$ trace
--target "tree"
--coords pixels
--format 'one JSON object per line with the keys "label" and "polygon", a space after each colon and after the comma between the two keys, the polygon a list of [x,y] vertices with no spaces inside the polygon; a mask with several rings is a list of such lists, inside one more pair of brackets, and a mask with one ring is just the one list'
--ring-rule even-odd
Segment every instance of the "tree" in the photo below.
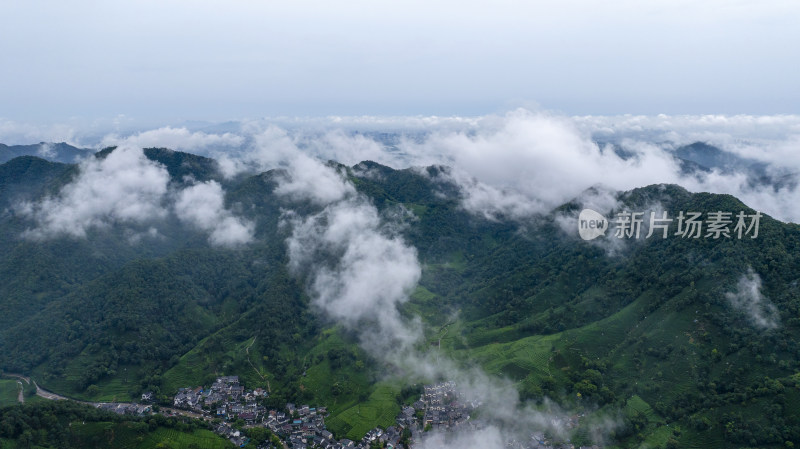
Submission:
{"label": "tree", "polygon": [[260,445],[267,442],[271,440],[272,432],[268,429],[261,427],[254,427],[245,430],[246,435],[250,438],[255,445]]}
{"label": "tree", "polygon": [[412,435],[411,430],[407,427],[403,429],[399,443],[405,448],[409,448],[410,444],[410,439]]}

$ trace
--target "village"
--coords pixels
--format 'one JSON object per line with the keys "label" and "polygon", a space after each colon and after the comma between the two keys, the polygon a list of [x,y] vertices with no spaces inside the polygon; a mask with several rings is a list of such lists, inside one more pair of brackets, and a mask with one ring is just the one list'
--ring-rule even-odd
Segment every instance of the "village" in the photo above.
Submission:
{"label": "village", "polygon": [[[219,376],[209,387],[180,388],[172,398],[171,407],[165,403],[157,404],[156,395],[148,391],[142,394],[140,402],[81,402],[113,413],[143,417],[155,414],[185,417],[202,420],[210,424],[212,430],[238,447],[261,449],[291,448],[296,449],[336,449],[357,448],[362,449],[385,448],[391,449],[412,448],[423,439],[426,432],[441,433],[446,437],[462,431],[479,432],[494,424],[475,412],[484,404],[468,400],[455,383],[448,381],[423,386],[418,400],[409,405],[402,405],[393,425],[383,428],[377,427],[370,430],[358,441],[342,438],[337,440],[332,432],[326,428],[325,419],[329,416],[327,408],[287,403],[282,410],[269,409],[263,405],[270,394],[261,388],[249,390],[241,384],[238,376]],[[506,448],[513,449],[602,449],[602,446],[575,446],[567,439],[559,439],[542,430],[532,429],[528,432],[507,433],[503,435]],[[585,415],[581,413],[568,416],[552,417],[551,426],[569,430],[576,429]],[[270,442],[258,444],[247,437],[248,431],[254,428],[268,429],[274,436]],[[43,389],[37,385],[37,395],[49,400],[73,400]],[[29,383],[28,377],[12,375]]]}
{"label": "village", "polygon": [[[360,442],[347,439],[336,440],[332,432],[326,430],[325,419],[328,413],[326,407],[316,407],[287,403],[284,410],[268,410],[257,400],[268,395],[263,389],[247,390],[240,384],[237,376],[224,376],[216,379],[210,388],[181,388],[174,397],[173,404],[174,408],[194,412],[208,418],[218,418],[220,422],[213,427],[215,432],[227,438],[236,446],[245,447],[249,442],[243,431],[234,424],[244,422],[243,428],[260,426],[267,428],[286,445],[294,449],[319,448],[332,449],[355,448],[369,448],[376,444],[389,448],[399,448],[403,429],[410,429],[416,422],[415,409],[407,406],[398,418],[400,424],[384,429],[376,428],[368,432]],[[272,447],[270,443],[256,448],[263,449]]]}
{"label": "village", "polygon": [[[227,438],[238,447],[249,446],[249,441],[243,430],[254,427],[265,427],[278,437],[285,446],[295,449],[319,448],[332,449],[385,447],[390,449],[414,446],[414,441],[421,439],[422,433],[430,431],[452,431],[462,427],[477,430],[488,424],[479,419],[471,419],[470,413],[482,404],[464,400],[454,381],[444,382],[424,386],[421,397],[411,405],[402,407],[393,425],[384,429],[376,428],[371,430],[359,441],[335,438],[332,432],[326,429],[325,418],[328,414],[327,408],[287,403],[284,410],[269,410],[258,400],[267,397],[268,393],[262,389],[247,390],[240,384],[238,376],[223,376],[217,378],[210,387],[181,388],[174,397],[172,407],[198,415],[215,422],[214,431]],[[525,441],[510,441],[507,447],[518,449],[576,449],[567,441],[555,441],[542,432],[532,432]],[[573,416],[564,423],[568,428],[577,426],[579,417]],[[266,449],[274,447],[269,443],[254,447],[258,449]],[[146,392],[142,399],[146,402],[151,398]],[[138,405],[135,411],[141,413],[143,405]]]}

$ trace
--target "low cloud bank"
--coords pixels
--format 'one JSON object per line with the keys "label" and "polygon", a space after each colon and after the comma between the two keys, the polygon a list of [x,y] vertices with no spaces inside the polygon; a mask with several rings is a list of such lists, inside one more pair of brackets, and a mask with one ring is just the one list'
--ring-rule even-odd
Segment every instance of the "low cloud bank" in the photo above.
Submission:
{"label": "low cloud bank", "polygon": [[160,128],[137,133],[124,137],[117,134],[106,135],[99,144],[103,148],[112,146],[125,145],[146,148],[156,147],[189,152],[205,152],[219,148],[235,148],[241,146],[245,141],[244,137],[228,132],[220,134],[208,133],[197,131],[193,132],[184,127],[172,127],[168,126]]}
{"label": "low cloud bank", "polygon": [[[800,213],[793,205],[800,201],[800,116],[722,116],[718,115],[678,116],[590,116],[570,117],[547,112],[518,109],[502,114],[473,117],[333,117],[315,119],[242,121],[231,131],[213,138],[235,142],[234,134],[243,142],[239,149],[213,152],[204,145],[194,149],[218,158],[226,176],[278,167],[288,151],[297,151],[322,161],[332,160],[351,165],[366,159],[397,168],[445,164],[452,168],[444,174],[461,187],[462,205],[469,211],[491,218],[523,219],[532,215],[545,212],[576,197],[589,187],[600,186],[607,189],[626,190],[656,183],[674,183],[696,192],[729,193],[775,217],[787,221],[800,221]],[[676,158],[676,148],[698,141],[718,146],[724,159],[737,158],[734,166],[712,166],[705,170],[691,170],[685,161]],[[326,186],[337,196],[336,184],[317,171],[317,183]],[[285,187],[288,191],[305,189],[301,179]],[[318,197],[321,205],[330,198]]]}
{"label": "low cloud bank", "polygon": [[57,193],[35,202],[26,202],[16,206],[17,213],[34,221],[35,225],[22,233],[24,238],[40,240],[62,237],[86,238],[89,232],[108,229],[115,225],[149,226],[148,231],[144,233],[129,231],[133,237],[128,240],[137,244],[143,236],[158,236],[157,224],[173,213],[183,221],[209,234],[209,243],[219,246],[234,246],[252,241],[254,225],[238,217],[224,207],[224,193],[220,185],[213,181],[193,185],[174,192],[169,188],[170,176],[164,166],[147,158],[141,148],[125,144],[101,158],[90,157],[79,164],[77,176]]}
{"label": "low cloud bank", "polygon": [[212,244],[220,246],[234,246],[248,243],[253,240],[254,224],[246,220],[237,217],[224,207],[224,193],[220,184],[215,181],[209,181],[188,187],[179,192],[174,206],[174,210],[180,219],[210,234],[209,240]]}
{"label": "low cloud bank", "polygon": [[752,268],[748,268],[747,272],[740,277],[734,290],[725,294],[725,297],[729,302],[733,308],[744,314],[754,327],[763,330],[777,329],[780,325],[780,319],[778,311],[774,304],[761,293],[762,281],[758,273],[754,272]]}
{"label": "low cloud bank", "polygon": [[[749,115],[566,116],[539,110],[516,109],[507,113],[473,117],[374,117],[370,116],[247,120],[217,125],[165,127],[123,135],[115,132],[99,140],[95,145],[159,146],[202,154],[218,159],[225,176],[274,168],[287,148],[298,149],[309,157],[352,165],[366,159],[397,168],[437,164],[450,166],[452,179],[461,187],[464,208],[485,217],[521,219],[550,209],[576,197],[587,188],[599,185],[620,191],[655,183],[676,183],[692,191],[729,193],[773,216],[786,221],[800,222],[800,212],[792,206],[800,201],[800,115],[753,116]],[[707,171],[687,171],[684,163],[674,157],[677,147],[699,141],[722,148],[725,157],[737,157],[740,163],[732,168],[712,167]],[[36,134],[32,141],[73,141],[79,133],[72,125],[35,126],[0,120],[0,139]],[[315,181],[333,189],[337,184],[320,177]],[[288,191],[307,188],[299,184],[284,186]],[[316,198],[321,204],[330,199],[326,195]]]}
{"label": "low cloud bank", "polygon": [[[529,439],[533,430],[547,431],[558,437],[567,438],[568,413],[548,400],[539,407],[522,403],[512,381],[487,375],[479,368],[464,368],[437,351],[429,350],[424,343],[422,325],[418,319],[405,319],[397,308],[408,300],[421,275],[416,250],[395,233],[396,226],[386,221],[366,198],[356,193],[353,187],[333,168],[315,159],[310,159],[295,145],[281,138],[277,142],[278,149],[269,150],[271,139],[256,139],[266,147],[255,150],[285,156],[280,164],[287,174],[277,192],[286,196],[316,201],[322,210],[302,217],[297,211],[284,211],[283,224],[292,228],[287,243],[290,267],[294,273],[305,277],[314,306],[330,319],[357,333],[364,349],[383,364],[397,368],[404,378],[414,381],[453,380],[466,402],[481,405],[481,421],[472,421],[451,434],[429,433],[422,438],[421,447],[465,447],[502,448],[513,439]],[[314,184],[303,183],[304,176],[321,171],[329,171],[323,179],[340,184],[325,203]],[[616,421],[610,420],[590,426],[599,441],[617,426]]]}
{"label": "low cloud bank", "polygon": [[168,212],[165,203],[169,175],[164,167],[147,159],[139,148],[123,146],[102,159],[90,158],[81,164],[78,176],[55,196],[46,197],[39,203],[24,203],[20,208],[20,213],[37,221],[37,227],[27,230],[24,235],[36,239],[41,239],[64,235],[84,238],[90,228],[106,228],[116,223],[141,223],[165,217]]}

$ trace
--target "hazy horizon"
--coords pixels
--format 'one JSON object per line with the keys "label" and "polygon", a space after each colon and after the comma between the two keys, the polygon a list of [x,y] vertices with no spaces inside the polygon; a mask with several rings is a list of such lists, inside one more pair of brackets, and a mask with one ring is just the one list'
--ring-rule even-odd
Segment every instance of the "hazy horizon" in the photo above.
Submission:
{"label": "hazy horizon", "polygon": [[767,115],[800,113],[800,92],[796,87],[798,29],[799,3],[782,1],[633,2],[616,0],[598,4],[582,0],[562,2],[436,2],[329,3],[312,1],[198,3],[179,0],[168,2],[0,2],[0,58],[4,66],[0,79],[0,119],[39,124],[125,120],[153,126],[199,120],[214,122],[282,116],[316,117],[332,115],[425,116],[482,116],[520,107],[550,110],[564,115],[677,114]]}

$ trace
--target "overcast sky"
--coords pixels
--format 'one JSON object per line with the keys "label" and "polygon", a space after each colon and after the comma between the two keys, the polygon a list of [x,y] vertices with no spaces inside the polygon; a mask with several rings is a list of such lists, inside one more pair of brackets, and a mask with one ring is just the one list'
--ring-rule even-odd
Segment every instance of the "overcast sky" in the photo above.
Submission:
{"label": "overcast sky", "polygon": [[196,0],[122,1],[0,1],[0,119],[31,122],[56,122],[79,118],[87,120],[120,116],[163,123],[178,123],[183,120],[223,120],[272,116],[373,115],[478,115],[521,106],[543,108],[569,114],[775,114],[800,112],[800,56],[800,2],[771,0],[527,1],[381,1],[346,2],[282,0],[205,2]]}

